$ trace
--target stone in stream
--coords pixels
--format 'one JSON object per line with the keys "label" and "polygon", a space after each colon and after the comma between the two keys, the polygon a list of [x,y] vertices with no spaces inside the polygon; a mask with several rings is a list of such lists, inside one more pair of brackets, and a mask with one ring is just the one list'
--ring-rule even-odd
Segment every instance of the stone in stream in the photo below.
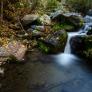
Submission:
{"label": "stone in stream", "polygon": [[70,41],[70,43],[73,53],[77,54],[78,56],[82,56],[82,57],[87,59],[92,60],[92,35],[88,36],[87,35],[85,36],[77,36],[73,37]]}
{"label": "stone in stream", "polygon": [[11,43],[10,41],[7,45],[0,47],[0,61],[2,62],[7,61],[10,57],[12,60],[12,56],[16,58],[17,60],[22,61],[27,50],[27,49],[21,42],[13,41]]}
{"label": "stone in stream", "polygon": [[70,45],[72,49],[72,52],[77,54],[82,53],[82,52],[84,48],[83,38],[82,40],[80,36],[74,36],[76,37],[72,37],[70,40]]}
{"label": "stone in stream", "polygon": [[51,33],[53,34],[48,34],[48,36],[40,38],[38,41],[38,48],[42,51],[46,53],[58,53],[64,51],[64,49],[67,39],[67,34],[64,30],[60,30],[58,31]]}

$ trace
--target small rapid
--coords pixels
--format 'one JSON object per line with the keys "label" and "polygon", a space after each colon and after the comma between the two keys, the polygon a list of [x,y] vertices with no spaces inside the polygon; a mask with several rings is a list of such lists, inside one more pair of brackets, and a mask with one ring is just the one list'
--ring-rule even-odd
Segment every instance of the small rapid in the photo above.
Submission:
{"label": "small rapid", "polygon": [[64,66],[69,65],[78,60],[79,62],[80,59],[72,53],[71,54],[72,49],[70,43],[71,38],[77,36],[86,36],[88,31],[91,29],[92,29],[92,21],[90,21],[92,18],[91,16],[87,16],[85,17],[84,18],[85,22],[83,26],[79,31],[75,32],[68,32],[68,36],[66,44],[64,51],[64,53],[61,53],[55,56],[55,61]]}

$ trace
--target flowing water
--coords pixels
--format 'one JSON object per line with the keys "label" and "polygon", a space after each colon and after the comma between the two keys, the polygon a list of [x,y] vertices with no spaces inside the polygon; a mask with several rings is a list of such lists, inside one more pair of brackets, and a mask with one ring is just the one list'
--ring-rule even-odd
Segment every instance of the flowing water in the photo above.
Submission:
{"label": "flowing water", "polygon": [[71,54],[71,49],[72,49],[70,45],[70,41],[72,37],[77,36],[86,36],[88,31],[88,30],[92,29],[92,21],[90,23],[90,18],[92,19],[92,17],[89,16],[88,18],[88,16],[86,17],[85,18],[85,22],[86,22],[82,28],[77,32],[70,32],[68,33],[68,37],[65,48],[64,53],[59,54],[54,56],[55,58],[53,59],[57,60],[55,61],[64,66],[71,64],[77,60],[77,61],[81,60],[79,58],[72,53]]}
{"label": "flowing water", "polygon": [[92,70],[89,65],[85,64],[85,63],[83,60],[81,63],[80,59],[71,53],[70,39],[74,36],[79,35],[86,35],[87,30],[90,28],[91,24],[84,24],[84,27],[77,32],[74,32],[68,33],[68,37],[64,52],[65,53],[63,53],[56,55],[50,55],[52,56],[45,55],[41,53],[37,50],[36,50],[27,56],[26,63],[22,64],[13,63],[9,63],[2,66],[0,70],[0,92],[92,92]]}

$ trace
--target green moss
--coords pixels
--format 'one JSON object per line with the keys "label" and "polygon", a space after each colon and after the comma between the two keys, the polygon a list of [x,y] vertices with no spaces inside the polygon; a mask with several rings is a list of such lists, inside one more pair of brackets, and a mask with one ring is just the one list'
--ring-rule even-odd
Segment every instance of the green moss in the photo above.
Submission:
{"label": "green moss", "polygon": [[84,54],[87,56],[85,57],[92,58],[92,48],[89,49],[88,48],[85,52],[84,50]]}
{"label": "green moss", "polygon": [[50,48],[46,46],[43,42],[39,41],[38,42],[38,48],[44,53],[48,53],[50,50]]}
{"label": "green moss", "polygon": [[[58,35],[59,36],[54,36],[55,39],[54,39],[56,43],[54,44],[51,42],[50,44],[48,41],[46,42],[47,41],[43,39],[38,41],[38,48],[43,52],[47,54],[54,53],[63,52],[64,50],[67,39],[67,33],[66,32],[62,30],[62,34]],[[49,40],[53,38],[53,35],[50,34],[50,36],[46,38],[51,38]],[[57,41],[58,42],[56,42],[56,41]]]}
{"label": "green moss", "polygon": [[54,24],[52,28],[54,32],[55,31],[62,30],[63,29],[68,31],[72,31],[74,28],[74,26],[70,24],[71,25],[64,23],[62,24]]}
{"label": "green moss", "polygon": [[84,38],[85,48],[87,49],[92,48],[92,36],[89,36]]}
{"label": "green moss", "polygon": [[84,44],[84,49],[83,53],[87,59],[91,59],[92,61],[92,36],[87,36],[89,37],[85,37],[83,38]]}

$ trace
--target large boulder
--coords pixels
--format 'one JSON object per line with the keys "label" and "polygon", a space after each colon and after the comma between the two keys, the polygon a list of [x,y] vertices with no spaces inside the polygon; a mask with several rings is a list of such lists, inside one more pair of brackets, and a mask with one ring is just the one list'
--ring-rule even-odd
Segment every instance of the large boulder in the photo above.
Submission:
{"label": "large boulder", "polygon": [[39,17],[39,15],[33,14],[27,14],[29,15],[25,15],[21,20],[22,25],[25,27],[29,26],[33,24],[35,24],[33,25],[37,24],[37,21]]}
{"label": "large boulder", "polygon": [[39,39],[38,44],[39,49],[44,52],[47,53],[57,53],[65,51],[64,50],[65,45],[67,40],[67,33],[63,30],[59,30],[61,31],[57,31],[51,34],[47,34],[49,35],[45,37]]}
{"label": "large boulder", "polygon": [[[26,15],[21,19],[22,27],[23,25],[24,29],[28,29],[35,25],[37,26],[46,25],[51,25],[51,20],[50,16],[49,16],[45,14],[41,16],[34,14],[28,14],[30,15]],[[20,24],[20,26],[21,26],[21,25]]]}
{"label": "large boulder", "polygon": [[92,60],[92,35],[88,36],[77,36],[72,38],[70,42],[73,53],[77,54],[78,55],[83,57],[84,58],[89,59],[87,60]]}
{"label": "large boulder", "polygon": [[27,48],[20,42],[14,41],[12,41],[10,42],[4,46],[1,46],[0,49],[0,61],[3,61],[1,62],[6,61],[9,59],[14,59],[14,57],[16,61],[17,60],[22,61],[26,52]]}
{"label": "large boulder", "polygon": [[64,13],[60,10],[57,11],[52,13],[51,14],[50,16],[52,20],[56,19],[57,17],[57,19]]}
{"label": "large boulder", "polygon": [[81,36],[74,36],[76,37],[72,37],[70,41],[70,44],[72,49],[72,53],[78,54],[83,52],[84,48],[84,44],[83,40]]}
{"label": "large boulder", "polygon": [[61,23],[66,23],[74,25],[75,27],[79,27],[82,26],[84,21],[82,16],[80,14],[76,13],[71,13],[73,12],[68,13],[64,13],[60,11],[56,12],[51,15],[52,21],[55,21]]}

